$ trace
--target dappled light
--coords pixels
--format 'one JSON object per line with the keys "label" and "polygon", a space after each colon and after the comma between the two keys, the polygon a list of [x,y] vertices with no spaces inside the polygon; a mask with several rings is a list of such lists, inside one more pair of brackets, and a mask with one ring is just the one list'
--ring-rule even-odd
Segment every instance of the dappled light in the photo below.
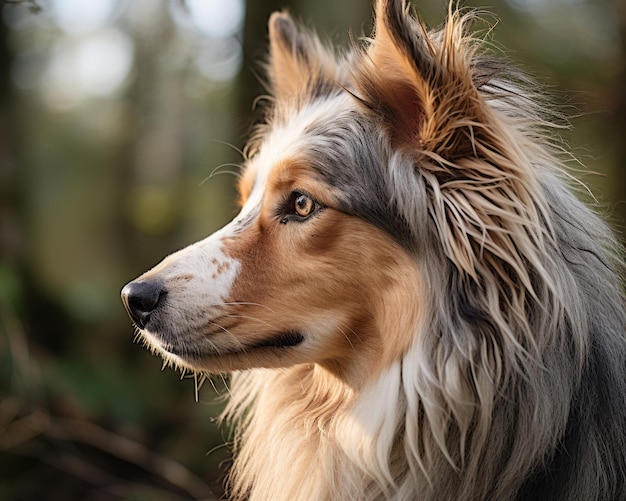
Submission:
{"label": "dappled light", "polygon": [[61,110],[78,106],[84,99],[113,96],[129,78],[133,61],[133,46],[131,41],[122,31],[112,28],[107,28],[78,38],[66,37],[56,42],[51,50],[49,63],[42,77],[42,94],[47,105]]}

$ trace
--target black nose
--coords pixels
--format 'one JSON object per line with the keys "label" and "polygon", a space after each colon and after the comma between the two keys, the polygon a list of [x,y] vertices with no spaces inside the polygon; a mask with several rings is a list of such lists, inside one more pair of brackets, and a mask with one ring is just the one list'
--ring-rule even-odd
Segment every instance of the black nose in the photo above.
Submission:
{"label": "black nose", "polygon": [[162,283],[159,281],[133,281],[126,285],[121,292],[122,301],[130,317],[138,327],[144,328],[149,320],[152,313],[163,299],[166,293]]}

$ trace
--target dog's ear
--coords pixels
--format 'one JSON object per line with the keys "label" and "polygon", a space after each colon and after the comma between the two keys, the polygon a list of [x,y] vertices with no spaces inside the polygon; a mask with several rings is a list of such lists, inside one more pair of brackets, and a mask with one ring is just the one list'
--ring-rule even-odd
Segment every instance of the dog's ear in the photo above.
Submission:
{"label": "dog's ear", "polygon": [[[545,235],[541,221],[545,207],[531,156],[542,162],[553,162],[552,158],[533,143],[537,133],[528,117],[540,117],[542,113],[523,97],[525,92],[512,78],[521,78],[518,74],[508,74],[505,65],[479,52],[481,42],[467,34],[467,24],[476,19],[471,13],[462,15],[451,7],[445,26],[441,31],[431,33],[410,13],[406,0],[376,0],[374,36],[367,50],[360,58],[354,76],[358,96],[381,120],[381,125],[387,129],[394,147],[418,158],[420,178],[432,199],[429,210],[447,257],[461,270],[481,285],[490,280],[500,286],[502,293],[493,295],[507,305],[517,293],[520,304],[525,304],[524,294],[533,294],[529,270],[531,265],[542,275],[543,266],[541,258]],[[512,107],[512,102],[523,103],[531,109],[514,127],[508,119],[519,111]],[[500,98],[506,112],[497,113],[487,100]],[[516,95],[521,101],[507,101]]]}
{"label": "dog's ear", "polygon": [[404,145],[418,141],[425,114],[425,97],[427,86],[419,65],[426,67],[431,66],[429,50],[425,37],[419,35],[424,30],[412,20],[403,1],[377,0],[375,8],[375,24],[373,37],[357,82],[369,103],[375,107],[377,112],[383,116],[391,128],[392,139]]}
{"label": "dog's ear", "polygon": [[292,18],[286,12],[274,12],[271,16],[269,22],[270,55],[269,72],[270,82],[275,96],[294,96],[305,84],[308,77],[308,57],[307,41],[299,32]]}
{"label": "dog's ear", "polygon": [[377,0],[375,8],[375,26],[370,45],[358,68],[355,81],[363,97],[385,120],[396,146],[414,148],[441,154],[440,148],[444,146],[451,155],[450,148],[460,146],[448,142],[450,138],[449,118],[457,118],[462,112],[466,117],[476,113],[476,109],[470,109],[474,104],[477,90],[474,84],[471,66],[471,49],[467,51],[458,45],[466,42],[463,24],[459,22],[449,22],[436,40],[431,39],[426,29],[411,12],[406,0]]}
{"label": "dog's ear", "polygon": [[334,82],[336,64],[333,54],[324,47],[315,35],[301,30],[286,12],[276,12],[271,15],[269,22],[269,31],[270,49],[268,71],[272,93],[277,100],[286,100],[299,99],[305,96],[317,95],[325,90],[330,82]]}

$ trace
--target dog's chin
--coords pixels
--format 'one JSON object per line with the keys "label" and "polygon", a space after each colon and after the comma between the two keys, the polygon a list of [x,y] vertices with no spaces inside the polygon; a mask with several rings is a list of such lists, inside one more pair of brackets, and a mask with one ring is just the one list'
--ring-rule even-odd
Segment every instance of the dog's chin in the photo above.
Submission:
{"label": "dog's chin", "polygon": [[273,368],[289,366],[302,361],[295,351],[305,340],[305,335],[298,331],[292,330],[272,334],[238,346],[220,347],[218,343],[208,343],[202,347],[196,344],[192,347],[187,346],[183,343],[173,344],[165,341],[163,336],[147,329],[139,330],[140,340],[155,354],[163,358],[165,366],[169,366],[179,370],[188,370],[200,372],[218,373],[255,368]]}

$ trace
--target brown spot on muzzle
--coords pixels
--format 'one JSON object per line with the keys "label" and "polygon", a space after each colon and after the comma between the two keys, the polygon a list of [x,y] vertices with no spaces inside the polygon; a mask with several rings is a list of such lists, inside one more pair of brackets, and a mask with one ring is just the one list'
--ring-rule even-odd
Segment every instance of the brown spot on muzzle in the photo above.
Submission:
{"label": "brown spot on muzzle", "polygon": [[224,262],[218,263],[217,259],[213,259],[211,263],[217,266],[217,270],[213,273],[211,279],[216,280],[221,274],[230,269],[230,265],[228,262]]}

